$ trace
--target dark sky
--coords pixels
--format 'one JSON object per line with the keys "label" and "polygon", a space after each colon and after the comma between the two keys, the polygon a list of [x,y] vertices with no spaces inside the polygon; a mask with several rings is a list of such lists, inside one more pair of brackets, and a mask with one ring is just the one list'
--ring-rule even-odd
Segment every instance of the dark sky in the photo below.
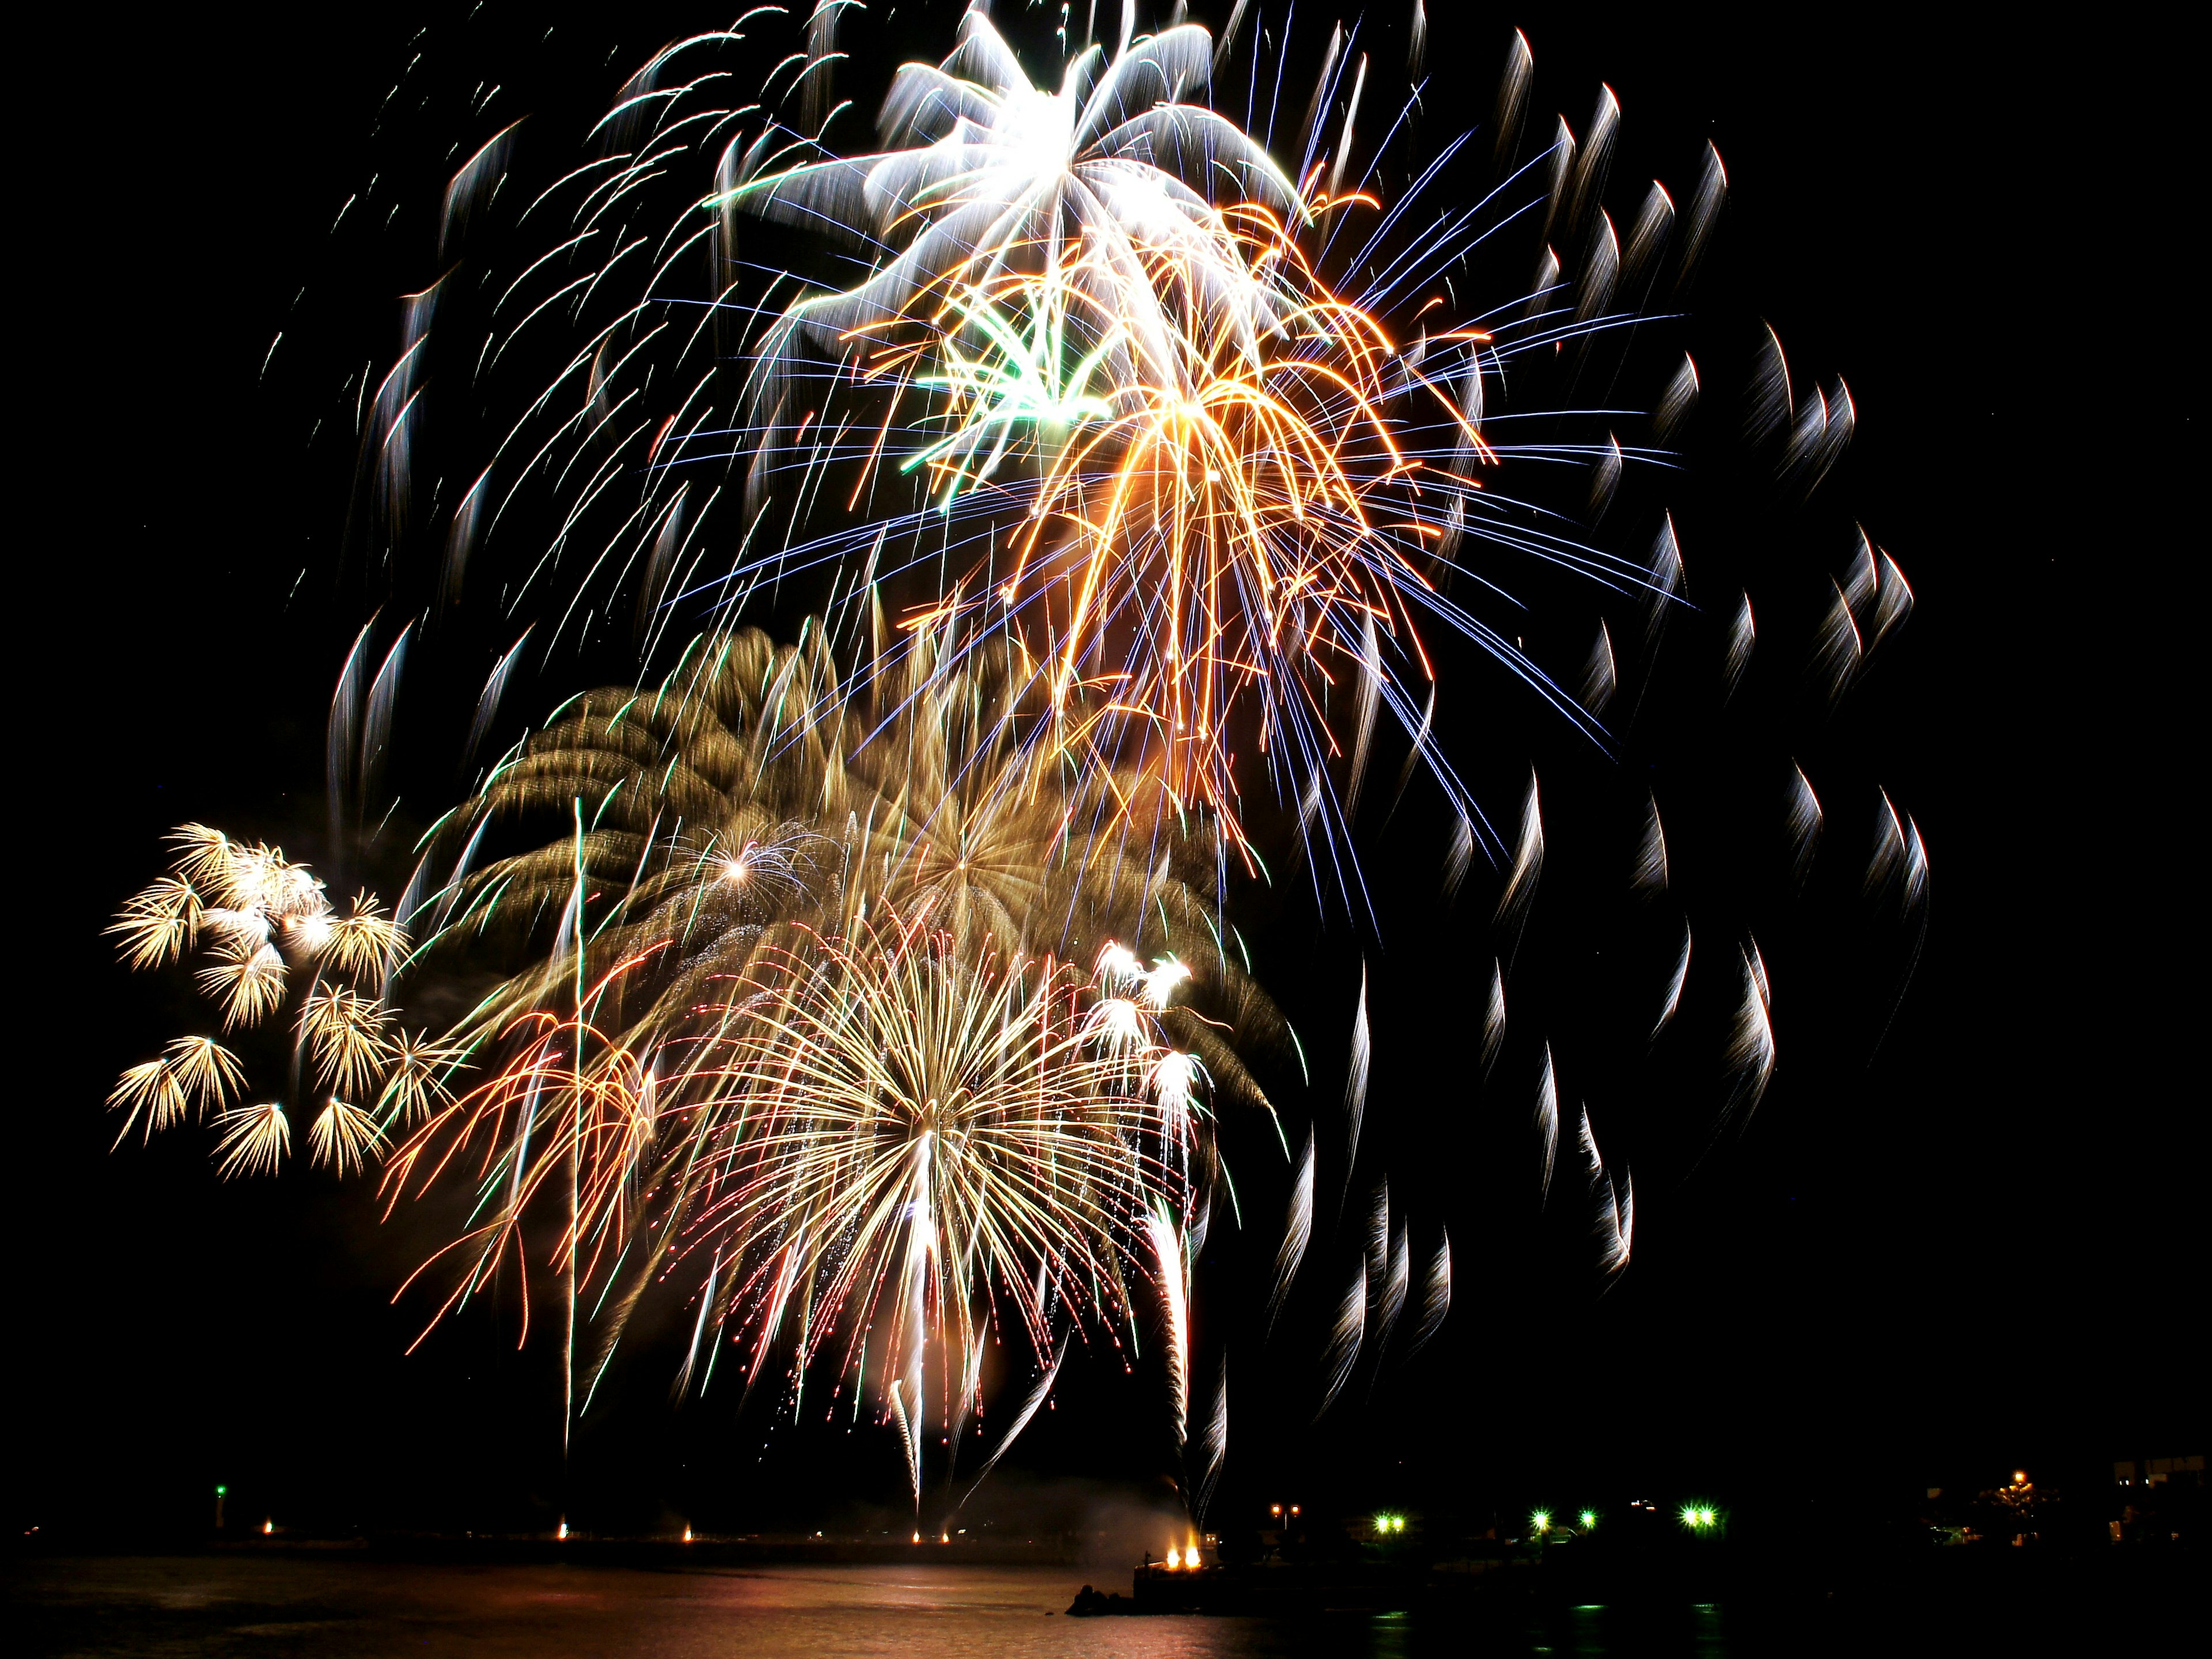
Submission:
{"label": "dark sky", "polygon": [[[1527,30],[1540,71],[1534,118],[1583,119],[1600,78],[1620,93],[1635,161],[1684,184],[1707,137],[1729,161],[1733,205],[1697,307],[1723,361],[1765,316],[1807,369],[1849,379],[1860,419],[1853,452],[1820,496],[1899,557],[1919,605],[1856,721],[1825,738],[1916,817],[1936,871],[1925,957],[1884,1038],[1890,1002],[1811,934],[1777,997],[1783,1069],[1753,1123],[1699,1164],[1654,1152],[1636,1265],[1604,1297],[1568,1255],[1574,1232],[1518,1218],[1486,1125],[1525,1110],[1467,1087],[1464,999],[1470,928],[1386,875],[1379,949],[1340,923],[1322,937],[1313,1019],[1342,1018],[1347,963],[1377,963],[1377,1120],[1395,1176],[1462,1241],[1450,1339],[1349,1426],[1304,1435],[1295,1353],[1240,1364],[1255,1468],[1352,1496],[1425,1480],[1514,1495],[1563,1468],[1586,1480],[1758,1482],[1815,1463],[1917,1487],[1922,1471],[2203,1449],[2204,1416],[2183,1369],[2203,1300],[2201,1081],[2181,1063],[2197,913],[2187,726],[2196,626],[2186,240],[2172,160],[2182,103],[2179,41],[2150,34],[1980,33],[1906,11],[1769,9],[1752,26],[1537,8],[1435,40],[1440,104],[1485,118],[1507,28]],[[100,1100],[115,1073],[181,1026],[181,997],[115,967],[97,929],[155,867],[163,829],[202,818],[317,854],[324,700],[360,611],[332,580],[350,458],[305,441],[315,420],[350,418],[307,365],[390,356],[393,296],[430,268],[420,191],[385,240],[389,263],[337,265],[326,233],[337,204],[380,167],[441,179],[443,147],[378,107],[410,58],[500,53],[503,24],[403,7],[261,24],[168,11],[55,23],[38,73],[48,106],[19,165],[36,220],[18,235],[20,338],[35,368],[19,404],[17,705],[31,738],[16,765],[20,1077],[10,1146],[15,1406],[6,1486],[24,1524],[166,1524],[223,1479],[267,1506],[331,1521],[526,1516],[558,1488],[543,1455],[551,1375],[492,1322],[459,1326],[403,1359],[415,1328],[385,1301],[422,1234],[375,1224],[370,1192],[297,1170],[277,1183],[219,1185],[192,1136],[110,1155]],[[827,1512],[803,1443],[746,1488],[766,1419],[671,1412],[643,1370],[579,1452],[604,1514]],[[632,6],[515,56],[517,75],[592,107],[653,45],[704,18]],[[1029,1460],[1039,1470],[1139,1476],[1150,1466],[1131,1391],[1073,1381]],[[1274,981],[1305,981],[1313,926],[1291,905],[1262,921]],[[878,1497],[893,1460],[872,1451],[828,1463]]]}

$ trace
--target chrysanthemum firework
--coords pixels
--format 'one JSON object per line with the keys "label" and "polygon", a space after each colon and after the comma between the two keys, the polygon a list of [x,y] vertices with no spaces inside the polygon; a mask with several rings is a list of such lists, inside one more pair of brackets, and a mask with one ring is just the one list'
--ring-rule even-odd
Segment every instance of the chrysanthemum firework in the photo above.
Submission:
{"label": "chrysanthemum firework", "polygon": [[1182,1241],[1200,1200],[1205,1158],[1201,1070],[1169,1044],[1162,1021],[1177,975],[1152,969],[1133,980],[1127,950],[1110,947],[1092,974],[1054,956],[1003,955],[987,935],[962,936],[884,908],[832,935],[798,926],[638,1048],[601,1024],[650,956],[633,957],[588,988],[576,1017],[526,1016],[511,1036],[514,1058],[491,1079],[432,1117],[394,1153],[386,1179],[393,1194],[465,1164],[489,1201],[484,1219],[439,1258],[459,1261],[447,1306],[485,1284],[504,1258],[527,1261],[532,1218],[542,1217],[557,1268],[613,1291],[600,1335],[602,1364],[641,1295],[681,1267],[698,1304],[684,1381],[703,1380],[719,1345],[736,1344],[749,1387],[780,1352],[795,1395],[817,1365],[867,1391],[904,1437],[918,1483],[923,1413],[954,1438],[980,1401],[981,1344],[993,1328],[1024,1331],[1041,1370],[1068,1330],[1127,1319],[1182,1272]]}

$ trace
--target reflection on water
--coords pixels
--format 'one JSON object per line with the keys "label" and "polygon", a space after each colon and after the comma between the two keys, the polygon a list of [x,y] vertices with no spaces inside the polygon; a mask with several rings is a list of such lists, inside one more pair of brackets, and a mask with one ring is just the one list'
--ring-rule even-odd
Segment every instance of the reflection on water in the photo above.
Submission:
{"label": "reflection on water", "polygon": [[1729,1643],[1724,1610],[1711,1607],[1522,1610],[1471,1626],[1454,1619],[1349,1613],[1294,1619],[1179,1617],[1072,1620],[1061,1615],[1082,1576],[1068,1568],[816,1566],[660,1571],[560,1565],[430,1565],[305,1556],[243,1558],[52,1559],[16,1562],[8,1574],[9,1649],[15,1653],[249,1656],[262,1659],[465,1655],[476,1658],[772,1659],[822,1656],[1145,1656],[1146,1659],[1291,1659],[1453,1654],[1592,1656],[1660,1654],[1741,1659],[1747,1644]]}

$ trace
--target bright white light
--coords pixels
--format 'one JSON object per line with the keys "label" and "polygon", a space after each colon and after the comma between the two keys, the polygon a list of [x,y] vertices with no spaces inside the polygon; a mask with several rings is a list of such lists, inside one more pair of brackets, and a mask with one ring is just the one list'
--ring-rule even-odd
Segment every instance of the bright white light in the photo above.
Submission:
{"label": "bright white light", "polygon": [[1089,1023],[1092,1037],[1111,1047],[1135,1047],[1141,1044],[1146,1035],[1142,1013],[1135,1001],[1122,997],[1102,1000],[1091,1011]]}
{"label": "bright white light", "polygon": [[1141,962],[1133,953],[1117,943],[1109,942],[1100,953],[1097,967],[1097,977],[1102,986],[1109,990],[1143,981],[1146,977],[1146,971]]}
{"label": "bright white light", "polygon": [[1142,996],[1153,1009],[1165,1009],[1178,987],[1191,976],[1188,969],[1171,957],[1159,960],[1142,978]]}
{"label": "bright white light", "polygon": [[1171,1050],[1163,1055],[1155,1066],[1152,1079],[1156,1097],[1164,1114],[1177,1119],[1188,1113],[1194,1099],[1199,1073],[1198,1062],[1190,1054]]}

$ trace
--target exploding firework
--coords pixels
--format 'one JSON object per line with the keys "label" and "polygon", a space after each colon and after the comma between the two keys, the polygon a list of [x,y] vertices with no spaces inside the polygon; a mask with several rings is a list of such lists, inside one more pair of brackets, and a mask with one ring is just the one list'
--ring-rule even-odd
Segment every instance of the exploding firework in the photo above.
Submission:
{"label": "exploding firework", "polygon": [[[180,850],[172,872],[129,902],[112,927],[128,966],[153,969],[200,951],[196,985],[222,1009],[226,1028],[252,1027],[285,1006],[298,975],[308,977],[295,1023],[295,1093],[304,1061],[325,1098],[308,1132],[313,1162],[356,1173],[384,1143],[384,1129],[370,1106],[389,1077],[403,1103],[416,1103],[435,1087],[429,1073],[444,1056],[434,1043],[395,1029],[381,988],[406,945],[403,931],[364,893],[339,915],[311,871],[270,846],[238,842],[208,827],[191,823],[174,832]],[[145,1134],[213,1112],[222,1132],[218,1150],[224,1174],[272,1173],[291,1150],[290,1121],[282,1102],[229,1106],[246,1080],[237,1056],[210,1037],[179,1038],[158,1059],[129,1069],[109,1097],[110,1107],[126,1110],[122,1135],[143,1121]]]}
{"label": "exploding firework", "polygon": [[[1435,1339],[1452,1305],[1451,1243],[1383,1177],[1390,997],[1358,990],[1338,1125],[1309,1125],[1297,1159],[1255,1073],[1288,1029],[1251,978],[1231,896],[1283,844],[1361,910],[1352,836],[1376,757],[1403,761],[1384,812],[1426,771],[1448,811],[1447,903],[1498,866],[1488,938],[1466,953],[1468,1072],[1504,1095],[1534,1201],[1587,1224],[1601,1285],[1628,1266],[1644,1134],[1585,1084],[1547,975],[1568,956],[1537,920],[1576,855],[1575,795],[1516,757],[1486,785],[1519,812],[1501,835],[1453,763],[1446,733],[1506,726],[1470,665],[1607,756],[1666,720],[1659,641],[1711,634],[1723,707],[1771,676],[1792,613],[1730,583],[1706,620],[1692,610],[1672,516],[1638,493],[1690,430],[1701,373],[1644,307],[1671,304],[1708,248],[1727,181],[1710,149],[1682,210],[1656,180],[1623,232],[1604,204],[1621,112],[1607,89],[1586,127],[1523,137],[1532,57],[1514,37],[1490,137],[1416,158],[1425,22],[1415,7],[1409,100],[1377,137],[1368,58],[1334,33],[1302,125],[1279,137],[1255,40],[1242,123],[1210,106],[1245,8],[1217,40],[1194,24],[1064,50],[1058,88],[1036,83],[982,10],[967,10],[948,58],[896,71],[866,154],[833,147],[839,0],[764,78],[738,71],[783,25],[770,9],[662,50],[623,88],[580,167],[526,189],[506,125],[453,176],[440,225],[441,282],[409,300],[404,351],[362,407],[357,532],[385,541],[402,600],[355,642],[331,714],[333,831],[382,789],[409,641],[497,613],[497,653],[463,756],[475,768],[517,672],[573,647],[630,658],[495,761],[428,833],[392,917],[364,897],[342,915],[306,868],[203,830],[115,927],[133,967],[193,961],[228,1032],[296,1007],[290,1097],[326,1095],[305,1145],[339,1174],[380,1164],[392,1201],[449,1184],[474,1190],[475,1220],[425,1268],[448,1310],[492,1285],[560,1284],[571,1425],[654,1285],[690,1300],[684,1387],[702,1389],[721,1356],[796,1406],[822,1387],[896,1431],[918,1503],[929,1433],[959,1449],[981,1405],[984,1333],[1018,1328],[1037,1376],[984,1473],[1041,1407],[1074,1341],[1155,1321],[1189,1492],[1202,1510],[1227,1455],[1227,1358],[1194,1352],[1199,1258],[1240,1119],[1291,1164],[1265,1318],[1319,1297],[1321,1411]],[[1692,917],[1680,872],[1711,859],[1638,764],[1626,881],[1654,969],[1622,1026],[1643,1051],[1706,1041],[1721,1072],[1705,1145],[1759,1109],[1778,1064],[1775,989],[1742,901]],[[294,1147],[283,1104],[246,1104],[246,1066],[211,1037],[186,1037],[122,1079],[123,1134],[215,1114],[225,1174],[273,1172]],[[1847,387],[1795,381],[1771,331],[1753,362],[1752,449],[1801,506],[1834,468],[1856,419]],[[1806,684],[1824,714],[1856,684],[1913,603],[1898,566],[1864,538],[1820,598]],[[1917,936],[1926,913],[1926,850],[1884,794],[1865,898]],[[483,452],[420,465],[430,364],[443,353],[479,401]],[[1811,879],[1829,815],[1795,760],[1775,819],[1793,895]],[[477,1000],[435,1036],[398,1029],[402,987],[447,972]],[[743,620],[812,613],[786,647]],[[1649,553],[1600,537],[1638,512]]]}
{"label": "exploding firework", "polygon": [[884,909],[834,936],[795,927],[637,1049],[595,1022],[621,1004],[624,979],[650,960],[637,957],[587,988],[575,1017],[527,1016],[511,1036],[515,1056],[491,1079],[434,1115],[392,1154],[385,1179],[393,1195],[466,1163],[469,1178],[494,1198],[486,1218],[435,1259],[461,1261],[447,1308],[483,1285],[507,1255],[526,1263],[528,1218],[553,1210],[553,1264],[571,1287],[621,1280],[601,1340],[602,1368],[639,1296],[682,1267],[698,1287],[695,1334],[682,1379],[734,1343],[750,1389],[774,1354],[788,1350],[794,1407],[819,1361],[901,1428],[919,1491],[923,1411],[954,1439],[980,1403],[981,1343],[1001,1321],[1025,1332],[1042,1370],[1066,1331],[1133,1316],[1146,1285],[1159,1284],[1179,1332],[1181,1250],[1208,1170],[1201,1069],[1167,1042],[1164,1022],[1177,976],[1110,945],[1091,976],[1057,957],[1012,956]]}
{"label": "exploding firework", "polygon": [[[1543,277],[1526,309],[1464,304],[1457,289],[1486,236],[1516,222],[1578,243],[1605,217],[1570,135],[1471,207],[1449,192],[1456,138],[1431,165],[1413,161],[1411,108],[1376,136],[1359,124],[1367,74],[1330,51],[1291,166],[1273,158],[1273,101],[1237,125],[1208,100],[1237,43],[1191,23],[1066,51],[1058,89],[1035,84],[992,21],[970,9],[943,64],[906,64],[890,80],[870,154],[839,155],[789,106],[827,98],[844,6],[819,9],[757,103],[730,103],[731,70],[779,27],[769,14],[669,46],[635,76],[593,137],[596,158],[547,186],[511,224],[491,210],[515,161],[504,131],[456,174],[446,201],[448,252],[471,264],[520,259],[488,312],[446,280],[410,305],[407,348],[364,430],[365,528],[404,535],[422,382],[441,338],[465,343],[488,404],[515,406],[489,454],[445,464],[471,477],[441,539],[438,605],[455,604],[511,527],[550,520],[558,534],[520,549],[502,608],[544,611],[542,652],[629,617],[648,657],[683,638],[678,615],[730,611],[807,583],[836,641],[865,633],[878,605],[937,672],[1013,639],[1054,715],[1024,740],[1142,772],[1214,821],[1219,857],[1265,862],[1253,836],[1270,799],[1295,806],[1300,838],[1345,839],[1383,719],[1397,724],[1477,842],[1496,840],[1434,732],[1440,682],[1431,635],[1468,640],[1595,737],[1597,720],[1468,599],[1502,591],[1507,558],[1558,565],[1604,587],[1665,592],[1664,573],[1595,545],[1491,476],[1515,459],[1584,465],[1582,438],[1538,439],[1523,405],[1513,443],[1485,435],[1510,368],[1527,381],[1564,347],[1623,331],[1659,273],[1668,225],[1646,224],[1579,282]],[[864,271],[853,287],[823,287],[738,253],[762,236],[781,255],[828,246]],[[584,342],[544,382],[499,366],[539,363],[561,316]],[[1677,267],[1692,264],[1718,204],[1717,185],[1688,214]],[[693,304],[672,296],[702,259],[714,284]],[[1613,468],[1658,456],[1605,440]],[[898,651],[875,651],[872,672],[897,672]]]}
{"label": "exploding firework", "polygon": [[[502,1026],[522,1009],[560,1005],[574,982],[634,957],[650,961],[625,986],[625,1042],[648,1045],[724,980],[800,926],[831,933],[883,907],[963,941],[982,939],[1000,951],[1084,955],[1112,938],[1196,966],[1195,1003],[1163,1010],[1176,1037],[1236,1097],[1265,1110],[1267,1101],[1223,1030],[1248,1049],[1279,1040],[1280,1018],[1244,973],[1203,884],[1214,862],[1204,823],[1178,812],[1155,778],[1027,740],[1049,713],[1019,664],[974,654],[946,672],[912,648],[859,696],[846,690],[816,629],[801,647],[777,647],[748,630],[702,644],[678,672],[657,689],[602,690],[579,699],[504,765],[439,834],[462,848],[432,910],[446,937],[489,931],[526,936],[553,921],[551,955],[489,998],[477,1030]],[[508,817],[554,828],[555,839],[472,870],[472,857],[489,826]]]}
{"label": "exploding firework", "polygon": [[[1376,629],[1418,653],[1410,595],[1434,595],[1421,571],[1476,484],[1466,473],[1484,450],[1444,360],[1487,337],[1440,335],[1434,371],[1404,365],[1377,319],[1328,292],[1296,239],[1336,205],[1295,188],[1241,130],[1182,96],[1206,85],[1214,51],[1205,30],[1184,24],[1102,64],[1095,46],[1074,59],[1057,94],[1036,88],[988,20],[971,11],[945,66],[902,69],[879,125],[915,146],[856,161],[827,161],[738,184],[723,201],[898,252],[860,289],[796,302],[776,325],[754,400],[757,410],[787,405],[798,339],[846,360],[862,384],[886,382],[921,403],[908,426],[938,436],[900,456],[896,395],[874,447],[903,472],[923,467],[944,514],[964,495],[984,520],[1018,514],[1004,553],[996,541],[923,615],[962,612],[985,631],[1008,617],[1046,665],[1057,707],[1081,686],[1110,689],[1097,739],[1120,752],[1152,753],[1170,787],[1236,825],[1235,713],[1256,690],[1261,708],[1246,739],[1297,787],[1335,753],[1323,689],[1335,673],[1378,672]],[[1439,466],[1401,447],[1413,427],[1385,409],[1418,386],[1459,436],[1458,453]],[[1462,377],[1479,418],[1481,377],[1470,356]],[[1001,473],[1021,484],[984,491]]]}

